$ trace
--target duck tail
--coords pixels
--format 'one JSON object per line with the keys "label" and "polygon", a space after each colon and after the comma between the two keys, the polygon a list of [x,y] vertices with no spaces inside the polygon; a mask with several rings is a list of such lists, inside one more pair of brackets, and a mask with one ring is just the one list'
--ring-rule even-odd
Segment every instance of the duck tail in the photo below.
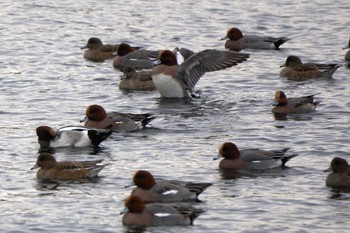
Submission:
{"label": "duck tail", "polygon": [[277,51],[281,45],[290,40],[291,40],[291,38],[285,37],[280,37],[282,38],[277,38],[279,39],[274,42],[275,48]]}
{"label": "duck tail", "polygon": [[193,206],[186,205],[180,204],[182,205],[172,205],[174,208],[187,218],[189,218],[191,226],[192,225],[193,225],[194,220],[203,213],[205,212],[205,210],[192,207]]}
{"label": "duck tail", "polygon": [[187,188],[192,192],[196,193],[197,198],[198,196],[198,195],[202,193],[205,189],[212,185],[212,183],[198,183],[190,182],[185,185],[186,189]]}
{"label": "duck tail", "polygon": [[98,175],[99,173],[107,164],[102,164],[104,165],[96,165],[92,167],[87,168],[89,176],[88,174],[88,177],[94,177]]}
{"label": "duck tail", "polygon": [[142,129],[143,128],[145,128],[147,124],[151,122],[151,121],[157,117],[154,116],[147,116],[147,117],[141,120]]}
{"label": "duck tail", "polygon": [[88,130],[88,135],[91,141],[92,145],[97,146],[103,141],[111,135],[113,131],[110,129],[90,129],[92,130]]}
{"label": "duck tail", "polygon": [[326,77],[327,76],[328,77],[332,77],[335,72],[338,68],[342,66],[343,65],[338,64],[334,64],[332,65],[333,67],[329,70],[324,73],[327,73]]}
{"label": "duck tail", "polygon": [[192,209],[189,215],[190,219],[190,224],[193,225],[194,220],[203,213],[205,212],[205,210],[199,209]]}
{"label": "duck tail", "polygon": [[281,159],[282,163],[282,167],[285,167],[285,164],[291,159],[297,156],[299,154],[290,154],[292,155],[285,156]]}

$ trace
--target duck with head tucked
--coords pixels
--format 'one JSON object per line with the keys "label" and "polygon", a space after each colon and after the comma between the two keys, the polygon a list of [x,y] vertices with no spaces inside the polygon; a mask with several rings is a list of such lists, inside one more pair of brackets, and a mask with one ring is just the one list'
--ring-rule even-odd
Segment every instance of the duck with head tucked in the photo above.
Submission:
{"label": "duck with head tucked", "polygon": [[32,168],[31,170],[38,168],[41,168],[37,172],[37,178],[45,180],[74,180],[87,178],[91,178],[97,176],[98,174],[107,164],[99,164],[103,161],[102,159],[98,160],[88,161],[65,161],[57,162],[53,155],[49,153],[43,152],[38,155],[36,164]]}
{"label": "duck with head tucked", "polygon": [[81,121],[85,122],[84,126],[99,129],[106,129],[110,128],[116,132],[130,132],[145,128],[147,124],[155,118],[155,117],[149,114],[135,114],[129,113],[111,112],[107,113],[103,107],[99,105],[95,104],[87,107],[86,110],[86,117]]}
{"label": "duck with head tucked", "polygon": [[326,186],[336,188],[350,188],[349,163],[348,165],[348,161],[342,158],[336,157],[332,159],[330,167],[327,169],[323,171],[328,172],[332,172],[327,176],[326,181]]}
{"label": "duck with head tucked", "polygon": [[128,226],[144,227],[151,226],[163,226],[186,225],[193,225],[193,220],[205,211],[203,210],[192,207],[188,205],[172,204],[173,205],[159,203],[155,203],[145,204],[141,197],[137,195],[130,195],[125,201],[126,210],[121,213],[125,215],[122,218],[122,224]]}
{"label": "duck with head tucked", "polygon": [[189,57],[180,64],[178,64],[176,56],[171,50],[164,50],[159,53],[160,64],[155,66],[152,71],[152,78],[156,88],[162,98],[198,98],[199,94],[194,89],[195,85],[206,72],[217,71],[231,67],[246,60],[250,54],[231,52],[233,51],[221,51],[212,49],[208,49],[194,54]]}
{"label": "duck with head tucked", "polygon": [[316,106],[321,102],[319,101],[314,101],[314,95],[304,96],[301,97],[287,98],[286,94],[282,91],[281,90],[277,90],[275,94],[274,101],[275,101],[274,106],[271,111],[276,114],[305,113],[314,112],[316,108]]}
{"label": "duck with head tucked", "polygon": [[151,173],[145,170],[138,170],[133,177],[133,183],[137,186],[132,192],[133,195],[137,195],[142,197],[143,201],[148,202],[165,202],[194,201],[198,201],[198,196],[207,188],[213,184],[211,183],[204,183],[188,182],[173,180],[156,180]]}
{"label": "duck with head tucked", "polygon": [[281,150],[264,150],[255,148],[251,149],[243,149],[239,150],[235,144],[231,142],[224,142],[219,148],[219,154],[214,160],[218,159],[223,158],[218,165],[220,169],[245,170],[265,170],[274,168],[279,167],[284,167],[287,162],[294,157],[298,154],[294,154],[288,155],[286,154],[289,149],[290,148],[286,148]]}
{"label": "duck with head tucked", "polygon": [[330,64],[308,63],[302,63],[301,59],[297,56],[288,56],[285,63],[280,67],[283,67],[280,72],[280,77],[285,77],[289,79],[298,81],[302,81],[313,78],[331,78],[334,73],[341,65],[337,64]]}
{"label": "duck with head tucked", "polygon": [[68,126],[62,127],[56,130],[51,127],[47,126],[40,126],[36,128],[36,133],[38,137],[38,142],[41,148],[60,147],[65,147],[67,146],[74,147],[97,146],[111,135],[112,131],[110,128],[102,129],[98,129],[90,128],[79,126]]}
{"label": "duck with head tucked", "polygon": [[226,40],[225,44],[225,48],[228,49],[233,50],[238,52],[239,51],[246,49],[274,49],[278,50],[280,46],[291,39],[292,38],[282,37],[270,37],[266,36],[248,35],[243,35],[242,31],[238,28],[232,27],[227,31],[227,35],[223,38],[220,40]]}
{"label": "duck with head tucked", "polygon": [[100,39],[95,37],[90,37],[92,38],[89,38],[86,45],[80,48],[83,49],[87,49],[84,53],[84,58],[91,61],[98,62],[102,62],[106,60],[106,59],[110,59],[114,57],[116,55],[119,45],[117,44],[106,44],[104,45]]}

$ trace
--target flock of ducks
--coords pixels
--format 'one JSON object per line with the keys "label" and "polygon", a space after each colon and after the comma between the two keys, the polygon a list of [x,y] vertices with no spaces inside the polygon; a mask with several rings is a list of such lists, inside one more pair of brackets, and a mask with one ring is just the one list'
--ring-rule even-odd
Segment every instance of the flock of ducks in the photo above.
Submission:
{"label": "flock of ducks", "polygon": [[[239,51],[247,49],[277,49],[292,38],[284,37],[276,38],[251,35],[245,35],[237,28],[230,28],[224,38],[226,50],[207,49],[197,53],[184,48],[176,48],[172,50],[165,50],[153,51],[131,46],[125,43],[113,45],[105,44],[98,38],[90,38],[85,46],[84,58],[94,62],[102,62],[108,59],[113,59],[113,67],[123,73],[119,88],[123,90],[129,90],[150,91],[157,90],[162,98],[199,98],[201,93],[194,89],[197,82],[206,72],[216,71],[229,68],[247,60],[251,55]],[[58,129],[54,129],[48,126],[38,126],[36,131],[40,148],[36,164],[32,169],[39,168],[37,172],[37,178],[43,180],[70,180],[94,177],[106,166],[102,160],[84,161],[63,161],[57,162],[55,158],[50,152],[50,148],[68,146],[72,147],[97,146],[113,133],[132,132],[145,128],[155,117],[149,114],[134,114],[115,112],[107,112],[102,106],[94,104],[86,107],[85,118],[81,121],[85,125],[75,126],[65,126]],[[133,176],[133,183],[136,187],[125,200],[125,208],[123,212],[122,224],[131,226],[190,225],[204,210],[193,207],[190,203],[199,201],[198,196],[213,183],[199,183],[174,180],[163,180],[154,178],[152,174],[145,170],[138,170]],[[239,149],[233,142],[225,142],[219,148],[218,156],[213,160],[220,159],[219,168],[227,171],[264,170],[281,167],[298,154],[288,154],[288,148],[279,150]],[[331,78],[333,74],[341,65],[336,64],[326,64],[302,63],[300,58],[296,56],[288,56],[280,72],[280,76],[293,80],[300,80],[320,78]],[[317,104],[321,101],[314,101],[314,95],[288,98],[283,91],[277,90],[274,97],[275,103],[271,111],[275,114],[301,114],[315,111]],[[346,160],[339,158],[334,158],[329,169],[325,170],[331,172],[326,179],[326,186],[338,188],[350,188],[350,168]],[[345,61],[350,64],[350,49],[345,56]],[[350,39],[348,44],[344,49],[350,48]]]}

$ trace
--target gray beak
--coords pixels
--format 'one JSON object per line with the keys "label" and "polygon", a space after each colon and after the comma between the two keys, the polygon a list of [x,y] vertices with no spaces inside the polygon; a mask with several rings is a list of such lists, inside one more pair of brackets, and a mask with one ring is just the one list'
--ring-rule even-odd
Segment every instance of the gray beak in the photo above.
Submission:
{"label": "gray beak", "polygon": [[81,123],[88,121],[88,118],[86,116],[80,120],[80,124]]}
{"label": "gray beak", "polygon": [[226,36],[220,39],[221,40],[227,40],[228,38],[227,34]]}
{"label": "gray beak", "polygon": [[38,165],[36,164],[30,169],[33,170],[35,169],[38,168]]}

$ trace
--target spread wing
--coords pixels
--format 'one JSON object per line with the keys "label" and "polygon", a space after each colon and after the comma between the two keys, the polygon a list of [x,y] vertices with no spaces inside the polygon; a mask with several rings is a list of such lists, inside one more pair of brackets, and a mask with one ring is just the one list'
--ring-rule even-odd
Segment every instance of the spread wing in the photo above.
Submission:
{"label": "spread wing", "polygon": [[249,57],[249,54],[242,53],[238,53],[231,51],[223,51],[208,49],[195,54],[191,56],[181,64],[180,64],[178,68],[178,72],[179,78],[183,80],[188,90],[192,90],[200,78],[207,72],[215,71],[223,69],[228,68],[244,61]]}

